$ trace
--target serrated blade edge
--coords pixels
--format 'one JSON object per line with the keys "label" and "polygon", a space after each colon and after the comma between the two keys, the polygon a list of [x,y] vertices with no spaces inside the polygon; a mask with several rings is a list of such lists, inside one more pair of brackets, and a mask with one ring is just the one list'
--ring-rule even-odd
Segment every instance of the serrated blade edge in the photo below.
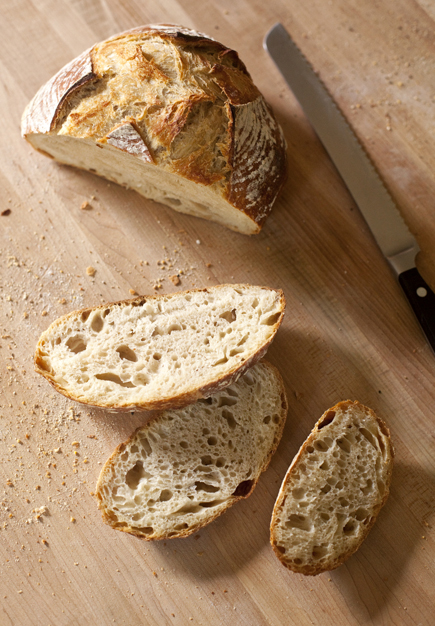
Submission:
{"label": "serrated blade edge", "polygon": [[270,29],[265,38],[264,45],[300,104],[307,117],[338,170],[362,213],[383,253],[398,274],[415,266],[415,257],[419,249],[417,242],[406,225],[399,211],[365,150],[321,80],[282,24],[278,23]]}

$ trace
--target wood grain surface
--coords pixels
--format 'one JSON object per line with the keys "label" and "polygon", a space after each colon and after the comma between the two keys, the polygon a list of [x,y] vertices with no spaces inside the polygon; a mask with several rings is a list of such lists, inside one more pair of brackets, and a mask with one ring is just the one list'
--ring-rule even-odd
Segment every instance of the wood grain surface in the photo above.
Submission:
{"label": "wood grain surface", "polygon": [[[434,388],[435,358],[359,212],[292,95],[262,48],[263,35],[276,21],[282,21],[321,76],[371,156],[421,246],[420,270],[435,288],[435,37],[435,5],[428,0],[277,0],[273,1],[143,0],[2,0],[0,9],[1,361],[0,414],[0,626],[245,624],[250,625],[433,625],[435,600],[435,443]],[[267,356],[284,376],[290,408],[282,443],[252,496],[189,539],[144,543],[104,526],[92,495],[100,469],[117,444],[148,418],[147,414],[120,416],[83,408],[56,394],[33,370],[33,352],[38,337],[51,321],[69,310],[129,297],[133,293],[163,293],[226,282],[248,282],[284,289],[287,301],[286,318]],[[201,220],[184,216],[92,175],[57,164],[34,151],[20,136],[20,115],[31,97],[58,69],[95,42],[136,25],[155,22],[178,23],[205,32],[237,50],[283,126],[289,147],[289,179],[261,235],[249,238]],[[269,524],[273,505],[289,463],[321,414],[337,400],[357,399],[379,413],[391,429],[397,453],[390,498],[362,548],[337,570],[311,579],[296,575],[281,566],[269,547]],[[180,284],[175,286],[169,277],[179,274]]]}

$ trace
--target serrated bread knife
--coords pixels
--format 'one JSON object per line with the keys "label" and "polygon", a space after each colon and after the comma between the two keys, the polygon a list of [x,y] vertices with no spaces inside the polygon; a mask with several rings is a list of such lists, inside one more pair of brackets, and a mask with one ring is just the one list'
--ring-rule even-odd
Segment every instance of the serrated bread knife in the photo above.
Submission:
{"label": "serrated bread knife", "polygon": [[309,121],[326,149],[368,224],[381,250],[393,269],[406,296],[431,346],[435,352],[435,295],[416,269],[415,258],[419,250],[418,244],[406,225],[386,188],[365,151],[353,131],[316,73],[283,26],[278,23],[266,35],[264,45],[300,104]]}

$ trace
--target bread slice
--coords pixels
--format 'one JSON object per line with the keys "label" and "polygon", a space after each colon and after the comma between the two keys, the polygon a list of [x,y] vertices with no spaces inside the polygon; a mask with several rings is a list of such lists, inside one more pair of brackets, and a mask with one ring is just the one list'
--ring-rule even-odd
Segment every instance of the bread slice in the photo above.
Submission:
{"label": "bread slice", "polygon": [[382,420],[375,415],[373,411],[357,402],[345,401],[339,403],[324,413],[294,459],[285,477],[274,508],[271,525],[271,544],[276,555],[284,565],[295,572],[307,575],[314,575],[336,568],[358,549],[376,520],[378,513],[388,498],[393,462],[393,450],[388,429]]}
{"label": "bread slice", "polygon": [[179,26],[147,25],[125,32],[93,46],[63,68],[37,93],[24,112],[22,122],[22,135],[39,151],[61,162],[93,172],[181,212],[215,221],[244,234],[258,233],[270,211],[286,177],[286,141],[272,111],[255,85],[236,52],[203,34]]}
{"label": "bread slice", "polygon": [[73,312],[55,320],[42,335],[36,349],[35,368],[61,393],[72,399],[83,403],[115,410],[130,410],[137,408],[149,410],[183,406],[202,397],[207,397],[231,383],[264,355],[282,320],[285,304],[283,293],[272,289],[247,285],[220,285],[206,289],[175,293],[170,295],[142,297]]}
{"label": "bread slice", "polygon": [[287,413],[287,404],[283,382],[276,368],[264,361],[257,364],[226,389],[182,409],[165,411],[137,430],[128,441],[118,447],[103,467],[97,484],[96,495],[105,522],[115,529],[130,533],[147,540],[185,537],[212,521],[237,501],[251,494],[261,474],[267,467],[281,437]]}

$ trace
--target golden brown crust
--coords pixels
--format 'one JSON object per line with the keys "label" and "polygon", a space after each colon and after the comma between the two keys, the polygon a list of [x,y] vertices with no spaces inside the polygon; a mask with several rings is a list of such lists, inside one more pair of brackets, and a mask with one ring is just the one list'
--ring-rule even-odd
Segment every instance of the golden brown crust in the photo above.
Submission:
{"label": "golden brown crust", "polygon": [[[62,126],[62,133],[75,137],[87,137],[101,144],[106,142],[131,154],[165,168],[197,184],[212,187],[218,196],[253,220],[249,232],[259,232],[286,178],[287,163],[286,144],[283,133],[271,110],[258,90],[236,52],[203,34],[179,26],[167,25],[147,25],[126,31],[94,46],[63,68],[37,93],[23,115],[22,133],[32,144],[32,134],[58,133],[68,114],[70,123],[66,129]],[[178,101],[165,105],[160,96],[150,88],[148,105],[156,110],[144,119],[119,119],[114,115],[112,97],[81,107],[79,111],[68,112],[81,93],[92,94],[101,89],[113,70],[108,71],[107,60],[112,52],[129,67],[132,74],[142,85],[170,80],[163,71],[143,54],[141,47],[147,37],[157,37],[173,44],[175,50],[197,53],[200,65],[206,69],[206,81],[180,97]],[[203,114],[208,105],[214,108],[216,116],[207,123],[213,127],[226,126],[226,132],[205,142],[198,141],[196,149],[190,148],[187,154],[177,155],[176,141],[182,142],[191,120]],[[161,163],[156,157],[164,147],[167,156]],[[137,135],[127,126],[120,130],[120,126],[130,121]],[[146,125],[146,132],[140,132],[138,122]],[[121,80],[115,90],[128,84]]]}
{"label": "golden brown crust", "polygon": [[[250,496],[255,488],[262,473],[267,469],[274,454],[280,442],[285,425],[288,407],[284,383],[280,373],[277,368],[263,359],[262,363],[274,372],[276,378],[280,385],[281,407],[280,423],[272,446],[267,457],[259,470],[255,481],[250,481],[246,488],[243,483],[241,487],[216,514],[212,515],[203,521],[191,526],[187,529],[171,533],[170,538],[185,538],[207,525],[219,517],[235,503]],[[108,509],[104,504],[104,499],[101,493],[101,487],[107,480],[113,469],[114,461],[135,437],[136,433],[145,429],[152,423],[159,420],[164,412],[159,412],[152,416],[145,426],[140,427],[135,430],[126,442],[119,444],[110,456],[101,471],[96,485],[95,496],[97,500],[97,505],[102,514],[103,521],[114,529],[130,534],[145,541],[169,539],[165,536],[150,536],[133,527],[116,525]]]}
{"label": "golden brown crust", "polygon": [[[53,386],[55,390],[69,399],[84,405],[103,408],[116,412],[125,412],[137,410],[157,410],[181,408],[202,398],[206,398],[230,385],[263,357],[267,351],[282,321],[285,311],[286,304],[283,291],[279,289],[272,290],[266,287],[262,287],[276,293],[281,305],[280,317],[275,321],[275,331],[270,338],[260,349],[244,362],[235,367],[226,375],[217,380],[212,381],[199,388],[192,385],[192,389],[188,392],[175,395],[167,400],[158,399],[154,402],[147,402],[146,406],[136,405],[100,405],[78,399],[70,394],[55,381],[50,371],[47,370],[42,352],[42,336],[38,342],[35,353],[34,360],[35,371],[40,374]],[[61,326],[64,320],[71,316],[89,316],[91,312],[105,309],[115,306],[127,306],[132,305],[141,306],[149,300],[155,301],[197,292],[210,292],[209,288],[203,288],[163,295],[140,296],[133,298],[73,311],[62,316],[52,323],[52,327]],[[246,286],[235,284],[234,288]],[[227,285],[220,285],[221,288]]]}
{"label": "golden brown crust", "polygon": [[[294,458],[286,474],[275,503],[270,526],[271,530],[270,543],[276,556],[285,567],[297,573],[309,576],[313,576],[335,569],[341,565],[353,554],[358,550],[376,521],[380,511],[388,499],[393,467],[394,448],[390,438],[390,432],[384,421],[375,414],[373,410],[361,404],[357,401],[347,400],[338,403],[326,411],[317,422],[310,434],[303,444]],[[281,510],[284,505],[287,495],[288,485],[292,478],[292,473],[298,466],[300,461],[306,454],[307,448],[313,444],[322,428],[332,421],[336,411],[348,409],[353,406],[359,407],[376,421],[381,431],[385,436],[388,442],[386,474],[385,489],[383,497],[373,509],[370,520],[364,527],[364,531],[360,536],[359,541],[349,550],[332,561],[329,561],[326,565],[319,563],[298,566],[287,560],[285,555],[274,542],[272,530],[275,526]]]}

